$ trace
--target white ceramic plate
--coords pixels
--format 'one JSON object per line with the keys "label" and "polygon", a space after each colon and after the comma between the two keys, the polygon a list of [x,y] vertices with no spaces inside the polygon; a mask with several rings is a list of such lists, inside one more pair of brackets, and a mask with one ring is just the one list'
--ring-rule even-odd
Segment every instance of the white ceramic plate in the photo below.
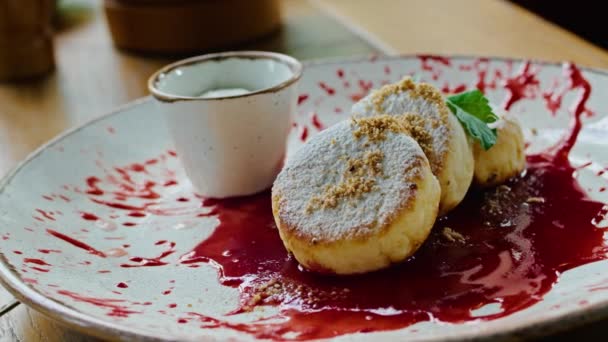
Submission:
{"label": "white ceramic plate", "polygon": [[[151,100],[145,98],[62,135],[35,152],[2,182],[0,190],[0,275],[5,286],[21,300],[53,318],[102,337],[153,340],[199,340],[204,337],[218,339],[253,339],[256,335],[242,331],[245,323],[277,312],[272,307],[246,314],[224,316],[239,305],[238,289],[219,284],[217,269],[208,263],[180,264],[180,258],[212,233],[218,219],[200,204],[171,149],[172,145],[160,114],[156,112]],[[560,64],[530,63],[528,73],[521,74],[522,60],[462,58],[405,57],[378,57],[308,64],[301,81],[299,112],[289,144],[291,153],[307,138],[321,129],[347,117],[352,103],[373,88],[411,74],[451,92],[481,86],[492,101],[501,105],[507,94],[504,85],[538,80],[538,84],[524,87],[522,97],[511,107],[525,127],[530,152],[538,151],[556,142],[566,130],[571,118],[569,110],[582,89],[568,90],[569,77]],[[428,340],[506,337],[510,334],[535,334],[569,326],[586,319],[608,316],[608,277],[605,273],[608,261],[596,261],[570,270],[561,275],[558,282],[534,304],[507,316],[490,320],[468,320],[459,324],[431,320],[394,330],[361,334],[342,335],[336,338],[358,340],[374,337]],[[590,198],[608,203],[608,173],[601,172],[608,164],[608,104],[603,96],[608,90],[608,73],[586,69],[582,72],[593,88],[586,106],[594,115],[585,115],[583,130],[570,156],[572,164],[586,166],[579,171],[578,179]],[[193,312],[213,317],[233,325],[217,327],[210,320],[192,320]],[[147,263],[149,267],[120,267]],[[130,193],[129,184],[140,189]],[[571,243],[576,245],[577,237],[573,235]],[[562,106],[556,106],[560,94]]]}

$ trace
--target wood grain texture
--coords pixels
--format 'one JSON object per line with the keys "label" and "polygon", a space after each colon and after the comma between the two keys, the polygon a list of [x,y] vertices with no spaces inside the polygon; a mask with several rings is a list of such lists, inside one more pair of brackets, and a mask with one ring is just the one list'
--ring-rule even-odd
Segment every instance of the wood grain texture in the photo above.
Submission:
{"label": "wood grain texture", "polygon": [[545,20],[513,4],[503,0],[376,0],[372,1],[360,0],[314,0],[317,5],[333,14],[347,25],[354,25],[361,29],[363,33],[377,40],[379,45],[387,47],[389,52],[402,53],[472,54],[540,59],[554,61],[569,60],[587,66],[608,68],[608,52]]}
{"label": "wood grain texture", "polygon": [[21,342],[40,341],[49,342],[59,341],[70,342],[101,341],[85,335],[77,333],[65,327],[58,324],[33,310],[30,309],[23,305],[20,305],[10,313],[10,317],[0,319],[0,342],[16,341]]}
{"label": "wood grain texture", "polygon": [[13,299],[13,296],[5,289],[1,286],[0,287],[0,308],[3,308],[11,303]]}

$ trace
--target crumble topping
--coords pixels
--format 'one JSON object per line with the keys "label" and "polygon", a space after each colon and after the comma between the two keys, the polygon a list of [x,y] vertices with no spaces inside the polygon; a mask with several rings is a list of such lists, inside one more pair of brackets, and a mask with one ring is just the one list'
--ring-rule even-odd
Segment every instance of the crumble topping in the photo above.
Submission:
{"label": "crumble topping", "polygon": [[289,299],[285,297],[294,292],[304,305],[314,308],[327,301],[346,298],[350,292],[350,289],[338,287],[325,291],[314,288],[276,279],[272,279],[254,287],[254,294],[243,307],[244,311],[248,312],[252,311],[255,307],[260,306],[279,303]]}
{"label": "crumble topping", "polygon": [[[433,86],[423,83],[416,84],[411,78],[407,77],[397,83],[386,85],[372,93],[371,98],[371,102],[375,111],[378,113],[384,113],[385,100],[391,95],[397,95],[404,92],[408,93],[412,99],[420,98],[420,97],[436,105],[445,105],[443,97]],[[447,113],[442,113],[442,116],[447,115]]]}
{"label": "crumble topping", "polygon": [[324,192],[320,195],[316,195],[312,197],[306,210],[308,214],[314,210],[324,208],[335,208],[341,199],[355,199],[359,198],[364,194],[372,191],[376,183],[375,176],[382,175],[382,163],[384,155],[380,150],[365,152],[362,158],[351,158],[346,160],[346,168],[342,176],[342,180],[338,184],[326,186]]}
{"label": "crumble topping", "polygon": [[357,126],[353,133],[354,137],[358,139],[365,137],[371,142],[378,142],[386,139],[386,133],[390,131],[395,133],[404,132],[405,128],[403,124],[403,121],[394,116],[386,115],[380,115],[376,116],[363,118],[352,118],[352,124]]}
{"label": "crumble topping", "polygon": [[442,231],[442,234],[445,239],[451,242],[463,243],[467,240],[466,239],[463,235],[449,227],[444,227]]}

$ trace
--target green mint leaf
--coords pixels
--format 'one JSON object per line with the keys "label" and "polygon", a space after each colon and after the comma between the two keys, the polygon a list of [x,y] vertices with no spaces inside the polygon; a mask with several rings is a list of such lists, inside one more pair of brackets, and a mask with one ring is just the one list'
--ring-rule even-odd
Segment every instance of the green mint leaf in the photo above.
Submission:
{"label": "green mint leaf", "polygon": [[484,150],[488,150],[496,143],[497,133],[495,129],[491,129],[487,124],[476,117],[466,112],[449,102],[446,103],[450,109],[456,116],[465,129],[468,135],[479,141]]}
{"label": "green mint leaf", "polygon": [[468,134],[470,136],[479,141],[484,150],[488,150],[496,143],[497,133],[495,129],[491,129],[488,124],[496,121],[499,119],[497,115],[493,113],[488,101],[480,90],[474,90],[447,97],[447,105],[463,126]]}
{"label": "green mint leaf", "polygon": [[468,91],[448,97],[449,102],[486,123],[491,123],[496,121],[500,118],[493,113],[488,100],[481,91],[477,90]]}

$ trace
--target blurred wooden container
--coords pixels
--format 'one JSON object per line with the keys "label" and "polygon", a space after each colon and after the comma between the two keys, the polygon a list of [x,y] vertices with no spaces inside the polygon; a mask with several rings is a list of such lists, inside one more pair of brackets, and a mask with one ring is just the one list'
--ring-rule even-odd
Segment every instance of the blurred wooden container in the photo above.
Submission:
{"label": "blurred wooden container", "polygon": [[268,34],[280,26],[280,0],[104,0],[104,7],[113,41],[120,48],[142,52],[166,53],[179,54],[226,48]]}
{"label": "blurred wooden container", "polygon": [[52,25],[52,17],[54,12],[55,0],[0,0],[0,81],[11,81],[39,76],[47,73],[54,68]]}

